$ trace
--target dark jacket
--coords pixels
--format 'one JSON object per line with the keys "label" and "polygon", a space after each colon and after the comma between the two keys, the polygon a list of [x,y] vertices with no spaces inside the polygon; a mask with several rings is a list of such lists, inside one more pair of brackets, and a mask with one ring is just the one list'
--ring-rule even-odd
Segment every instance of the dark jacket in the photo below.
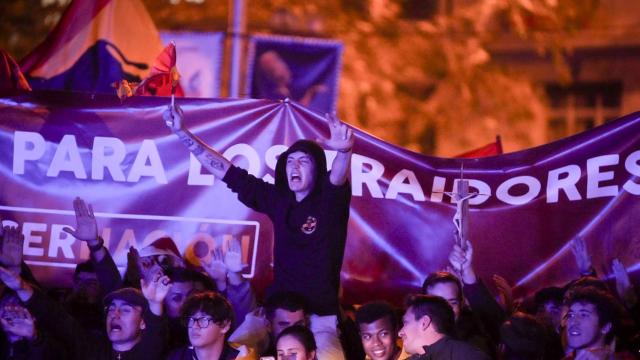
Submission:
{"label": "dark jacket", "polygon": [[466,342],[455,340],[447,336],[428,346],[424,346],[425,354],[415,354],[408,358],[411,360],[487,360],[491,358],[489,356]]}
{"label": "dark jacket", "polygon": [[469,308],[463,308],[460,315],[456,321],[455,328],[455,338],[469,343],[493,357],[497,355],[497,346],[500,341],[499,327],[506,319],[506,313],[502,308],[495,300],[482,281],[479,279],[475,284],[464,284],[463,293],[469,304]]}
{"label": "dark jacket", "polygon": [[233,360],[238,356],[239,351],[234,349],[226,344],[221,355],[218,359],[198,359],[192,346],[180,348],[172,352],[167,358],[167,360]]}
{"label": "dark jacket", "polygon": [[4,338],[0,340],[0,359],[15,360],[62,360],[67,359],[66,352],[62,346],[44,333],[40,331],[37,339],[32,341],[22,340],[12,343]]}

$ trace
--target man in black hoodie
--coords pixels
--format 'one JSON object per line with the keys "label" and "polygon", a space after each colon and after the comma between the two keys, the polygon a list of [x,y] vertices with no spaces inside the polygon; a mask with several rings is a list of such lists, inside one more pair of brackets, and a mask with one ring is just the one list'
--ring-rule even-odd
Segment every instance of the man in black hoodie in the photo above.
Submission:
{"label": "man in black hoodie", "polygon": [[275,174],[275,184],[268,183],[251,175],[247,171],[232,164],[218,152],[188,131],[184,125],[182,111],[177,107],[168,109],[163,116],[166,123],[203,165],[215,176],[223,180],[233,192],[238,193],[239,200],[252,209],[267,214],[274,224],[274,280],[267,294],[288,291],[300,294],[308,301],[310,312],[319,315],[334,315],[338,313],[338,299],[339,279],[345,245],[351,193],[347,177],[350,170],[350,161],[354,138],[352,130],[333,117],[328,117],[331,138],[321,141],[328,148],[336,151],[331,172],[327,172],[326,159],[323,149],[316,143],[308,140],[298,140],[278,158]]}
{"label": "man in black hoodie", "polygon": [[247,171],[232,164],[218,152],[188,131],[184,125],[181,108],[170,108],[163,115],[166,124],[201,163],[216,177],[223,180],[232,191],[237,193],[240,201],[252,209],[264,213],[271,219],[274,229],[274,280],[267,291],[267,295],[279,292],[294,292],[304,297],[308,304],[311,315],[311,327],[315,334],[319,352],[325,359],[343,359],[342,350],[337,340],[336,325],[339,308],[338,294],[340,285],[340,274],[345,248],[351,191],[348,177],[354,140],[353,131],[334,117],[327,116],[331,137],[321,141],[325,147],[336,152],[331,171],[327,171],[326,157],[323,150],[317,143],[307,140],[299,140],[278,157],[275,174],[275,184],[268,183],[251,175]]}

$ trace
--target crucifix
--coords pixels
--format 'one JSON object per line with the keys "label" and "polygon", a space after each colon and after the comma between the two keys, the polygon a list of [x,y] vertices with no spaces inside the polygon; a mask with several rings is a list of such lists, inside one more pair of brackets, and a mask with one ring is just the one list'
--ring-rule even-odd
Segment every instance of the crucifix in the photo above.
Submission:
{"label": "crucifix", "polygon": [[469,226],[468,222],[469,206],[468,200],[478,195],[478,192],[469,192],[469,181],[464,179],[464,172],[463,163],[461,163],[460,178],[456,182],[456,189],[452,192],[445,192],[445,194],[451,197],[453,202],[456,204],[456,212],[453,218],[453,222],[456,229],[456,243],[466,252],[468,239],[467,236]]}

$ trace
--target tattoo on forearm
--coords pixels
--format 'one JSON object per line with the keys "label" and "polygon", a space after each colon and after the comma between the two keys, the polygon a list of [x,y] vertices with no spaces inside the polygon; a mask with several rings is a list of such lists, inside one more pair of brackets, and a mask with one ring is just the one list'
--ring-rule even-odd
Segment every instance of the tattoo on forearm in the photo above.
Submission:
{"label": "tattoo on forearm", "polygon": [[209,165],[216,169],[223,170],[224,168],[223,164],[222,162],[211,155],[207,154],[206,158],[209,160]]}
{"label": "tattoo on forearm", "polygon": [[188,138],[184,138],[183,140],[182,138],[182,141],[185,145],[187,148],[191,148],[192,145],[194,145],[194,141],[192,139]]}
{"label": "tattoo on forearm", "polygon": [[205,150],[202,146],[198,145],[193,149],[191,149],[191,151],[193,154],[197,156],[203,153]]}

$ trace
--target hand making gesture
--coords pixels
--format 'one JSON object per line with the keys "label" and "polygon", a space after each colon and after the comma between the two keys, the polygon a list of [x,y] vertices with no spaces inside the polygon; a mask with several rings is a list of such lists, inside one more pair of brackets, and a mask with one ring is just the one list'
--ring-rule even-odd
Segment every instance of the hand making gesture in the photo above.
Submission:
{"label": "hand making gesture", "polygon": [[582,276],[590,275],[593,271],[591,259],[584,239],[581,235],[577,235],[571,242],[571,248],[579,271]]}
{"label": "hand making gesture", "polygon": [[140,281],[142,293],[149,303],[149,308],[154,314],[158,316],[162,315],[163,309],[163,302],[173,284],[167,275],[158,274],[150,281],[146,281],[143,277]]}
{"label": "hand making gesture", "polygon": [[84,241],[90,246],[97,245],[99,241],[98,238],[98,229],[97,224],[91,204],[86,204],[84,200],[78,197],[73,202],[76,219],[76,226],[75,230],[69,227],[64,227],[63,231],[67,232],[79,240]]}
{"label": "hand making gesture", "polygon": [[325,117],[329,126],[330,134],[330,139],[320,138],[316,141],[330,149],[345,153],[351,151],[354,144],[354,139],[353,130],[336,118],[335,114],[330,115],[325,113]]}
{"label": "hand making gesture", "polygon": [[2,231],[1,237],[2,241],[0,249],[0,264],[8,268],[20,268],[23,256],[23,251],[24,235],[19,227],[6,226]]}
{"label": "hand making gesture", "polygon": [[3,330],[9,335],[24,338],[28,340],[32,340],[36,338],[36,333],[35,320],[29,311],[21,305],[16,304],[14,305],[5,305],[0,311],[0,320]]}

